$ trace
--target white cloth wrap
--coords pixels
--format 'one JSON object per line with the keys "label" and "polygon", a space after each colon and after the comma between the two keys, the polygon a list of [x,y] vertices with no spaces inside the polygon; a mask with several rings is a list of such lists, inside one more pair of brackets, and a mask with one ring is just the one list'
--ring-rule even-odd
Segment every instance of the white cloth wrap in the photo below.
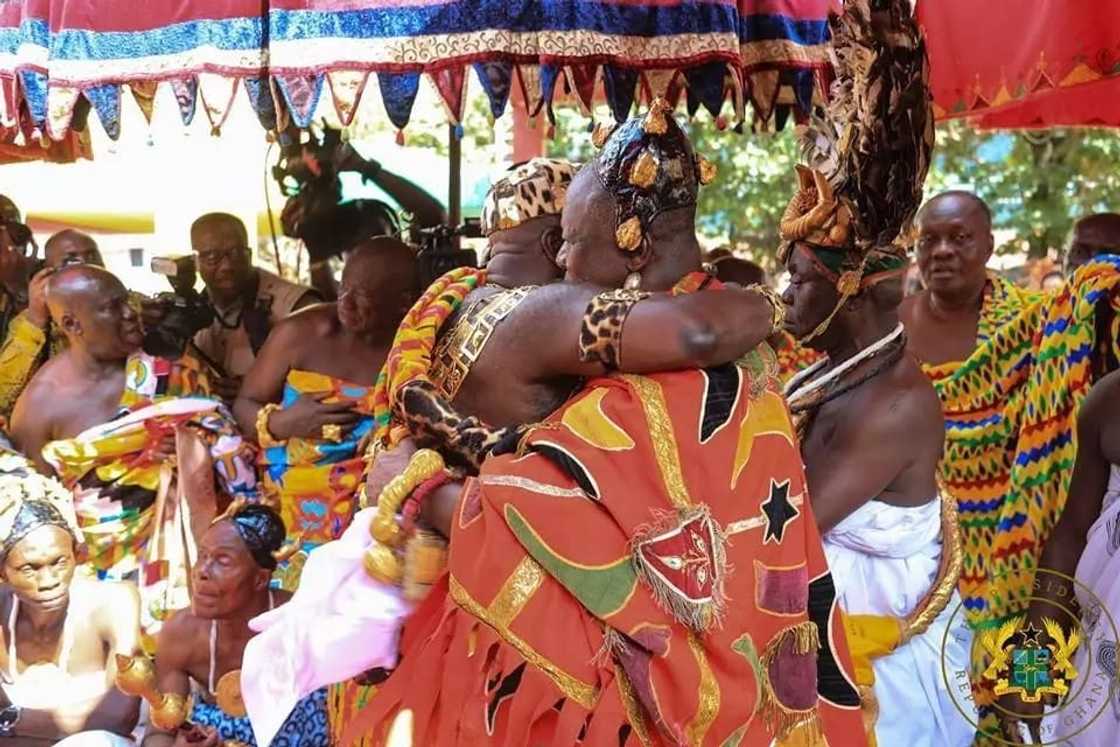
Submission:
{"label": "white cloth wrap", "polygon": [[[824,536],[824,547],[843,611],[850,613],[907,617],[929,592],[938,572],[941,553],[940,499],[935,499],[919,507],[905,508],[871,500],[852,513]],[[879,746],[952,747],[971,743],[977,718],[966,719],[960,708],[974,711],[967,678],[971,637],[956,590],[949,603],[926,632],[911,639],[889,655],[873,661],[875,677],[874,692],[880,708],[875,730]]]}
{"label": "white cloth wrap", "polygon": [[403,598],[399,589],[372,580],[363,567],[363,554],[372,542],[369,529],[376,507],[360,511],[341,538],[312,550],[302,572],[299,588],[289,602],[250,621],[250,628],[259,632],[246,645],[241,672],[242,695],[258,744],[269,745],[298,701],[321,687],[345,681],[375,667],[391,668],[397,665],[400,627],[413,606]]}
{"label": "white cloth wrap", "polygon": [[1060,711],[1052,712],[1044,722],[1043,738],[1066,741],[1078,747],[1116,747],[1120,742],[1120,680],[1117,676],[1117,636],[1120,626],[1120,465],[1111,467],[1109,483],[1103,500],[1101,513],[1088,532],[1086,546],[1076,570],[1078,600],[1082,611],[1082,640],[1072,659],[1079,676],[1071,684],[1070,698]]}

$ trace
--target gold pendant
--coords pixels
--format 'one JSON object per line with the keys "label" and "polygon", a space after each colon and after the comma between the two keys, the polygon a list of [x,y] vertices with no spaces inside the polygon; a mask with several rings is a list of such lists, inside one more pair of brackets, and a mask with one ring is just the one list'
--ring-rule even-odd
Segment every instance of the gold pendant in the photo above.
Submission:
{"label": "gold pendant", "polygon": [[219,680],[214,694],[217,705],[225,714],[234,718],[244,718],[247,714],[241,691],[240,670],[233,670],[222,676]]}

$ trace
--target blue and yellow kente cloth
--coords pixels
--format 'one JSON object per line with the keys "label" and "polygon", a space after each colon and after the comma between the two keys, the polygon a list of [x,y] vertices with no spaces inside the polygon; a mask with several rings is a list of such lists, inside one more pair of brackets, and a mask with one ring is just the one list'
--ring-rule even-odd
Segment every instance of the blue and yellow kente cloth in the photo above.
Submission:
{"label": "blue and yellow kente cloth", "polygon": [[374,427],[372,387],[351,383],[315,372],[293,369],[288,373],[281,402],[282,409],[291,408],[302,395],[327,395],[323,402],[334,403],[348,399],[357,401],[353,409],[362,415],[356,425],[337,442],[320,439],[293,438],[261,451],[260,458],[264,496],[279,507],[290,537],[300,537],[301,551],[280,570],[281,586],[290,590],[295,588],[306,553],[320,545],[338,538],[349,524],[353,515],[364,466],[359,446]]}

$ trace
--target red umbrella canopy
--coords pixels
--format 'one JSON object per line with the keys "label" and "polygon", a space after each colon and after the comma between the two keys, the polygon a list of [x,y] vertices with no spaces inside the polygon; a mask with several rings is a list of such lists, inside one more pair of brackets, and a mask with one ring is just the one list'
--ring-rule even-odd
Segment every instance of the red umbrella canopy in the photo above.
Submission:
{"label": "red umbrella canopy", "polygon": [[979,126],[1004,128],[1120,124],[1120,106],[1116,94],[1120,93],[1120,1],[1100,0],[918,0],[917,13],[926,34],[931,66],[931,83],[936,115],[941,119],[979,116]]}

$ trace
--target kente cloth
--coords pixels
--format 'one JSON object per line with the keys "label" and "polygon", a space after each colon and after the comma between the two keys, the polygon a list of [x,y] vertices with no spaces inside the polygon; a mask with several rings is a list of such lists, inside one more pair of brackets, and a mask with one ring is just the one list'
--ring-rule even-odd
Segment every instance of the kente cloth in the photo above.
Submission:
{"label": "kente cloth", "polygon": [[1056,740],[1066,739],[1080,747],[1114,747],[1120,732],[1120,690],[1117,686],[1117,645],[1120,610],[1120,466],[1112,465],[1100,515],[1088,531],[1086,546],[1076,570],[1078,600],[1082,614],[1082,640],[1072,660],[1081,682],[1074,680],[1071,697],[1065,703],[1066,708],[1052,715]]}
{"label": "kente cloth", "polygon": [[[941,498],[917,507],[898,507],[874,500],[865,503],[824,536],[825,553],[836,584],[841,609],[849,616],[872,616],[905,620],[921,604],[938,577],[942,547]],[[956,592],[926,631],[903,643],[894,640],[885,653],[871,658],[873,689],[878,708],[874,734],[880,746],[903,745],[910,747],[950,747],[968,745],[975,731],[976,715],[966,718],[960,709],[972,707],[967,698],[968,682],[950,682],[950,687],[965,687],[965,695],[950,692],[944,683],[943,668],[947,673],[967,672],[972,634],[959,611],[960,598]],[[854,659],[862,645],[848,631]],[[856,678],[862,686],[861,674],[857,663]]]}
{"label": "kente cloth", "polygon": [[[259,744],[269,744],[296,702],[320,688],[348,681],[373,668],[391,669],[397,664],[399,631],[413,604],[405,600],[400,588],[375,581],[366,571],[362,560],[371,543],[369,528],[377,509],[373,507],[356,513],[354,520],[339,539],[321,546],[308,556],[300,584],[290,601],[251,620],[249,626],[258,633],[246,644],[241,671],[242,696]],[[335,712],[333,692],[328,712],[334,721]],[[353,682],[352,689],[359,692],[363,687]]]}
{"label": "kente cloth", "polygon": [[320,689],[299,701],[286,716],[286,720],[270,742],[258,743],[255,738],[249,717],[233,717],[221,710],[218,706],[205,702],[198,697],[194,699],[189,719],[193,724],[214,728],[218,731],[221,740],[234,740],[250,747],[260,744],[268,744],[272,747],[332,747],[327,716],[327,693],[325,689]]}
{"label": "kente cloth", "polygon": [[[75,513],[89,552],[89,565],[99,578],[122,580],[139,570],[143,632],[153,636],[167,613],[186,604],[186,579],[193,554],[192,509],[196,523],[212,515],[219,503],[237,498],[258,499],[254,449],[240,437],[233,418],[219,401],[200,396],[207,393],[205,379],[191,361],[172,362],[138,353],[129,358],[119,417],[73,437],[46,444],[42,454],[74,496]],[[165,461],[156,453],[163,439],[174,437],[178,459]]]}
{"label": "kente cloth", "polygon": [[[958,502],[964,558],[960,589],[967,619],[975,632],[989,629],[1026,610],[1039,552],[1064,507],[1076,451],[1075,433],[1077,412],[1092,384],[1095,353],[1120,353],[1115,326],[1099,336],[1097,319],[1115,313],[1120,304],[1120,256],[1107,255],[1079,269],[1070,283],[1055,295],[1021,296],[1018,314],[1013,311],[1015,291],[997,280],[982,313],[979,348],[963,363],[926,368],[943,405],[946,422],[946,447],[940,468],[945,488]],[[978,705],[986,706],[993,700],[986,684],[973,680]]]}
{"label": "kente cloth", "polygon": [[290,538],[300,537],[302,558],[283,564],[280,575],[284,589],[294,590],[298,584],[299,570],[307,553],[319,545],[338,538],[350,523],[356,504],[355,500],[364,468],[359,446],[374,427],[372,388],[314,372],[292,369],[287,375],[280,404],[283,409],[291,408],[302,395],[325,395],[324,403],[334,403],[347,399],[356,400],[354,410],[362,416],[340,442],[295,437],[261,450],[259,459],[262,481],[262,493],[279,508]]}
{"label": "kente cloth", "polygon": [[778,360],[778,378],[784,385],[795,375],[820,360],[823,354],[810,348],[800,345],[796,339],[788,332],[783,331],[778,334],[773,348]]}
{"label": "kente cloth", "polygon": [[527,436],[521,453],[491,457],[468,483],[453,522],[449,571],[405,626],[401,664],[343,735],[341,743],[383,743],[397,715],[409,710],[413,744],[576,745],[664,744],[767,745],[777,736],[847,745],[864,744],[858,698],[847,670],[848,652],[821,543],[806,493],[804,472],[787,409],[777,386],[771,360],[649,376],[614,375],[595,379]]}
{"label": "kente cloth", "polygon": [[[48,333],[27,319],[27,312],[22,312],[13,319],[9,325],[7,335],[0,347],[0,416],[9,417],[20,395],[34,374],[46,359],[48,350]],[[65,346],[65,340],[57,332],[57,327],[49,325],[49,353],[54,354]]]}
{"label": "kente cloth", "polygon": [[469,293],[486,282],[486,271],[463,267],[453,270],[437,279],[414,304],[401,322],[385,364],[377,379],[373,394],[373,409],[376,428],[373,441],[389,446],[392,422],[398,402],[398,396],[407,382],[427,380],[433,353],[440,330],[444,323],[460,306]]}

